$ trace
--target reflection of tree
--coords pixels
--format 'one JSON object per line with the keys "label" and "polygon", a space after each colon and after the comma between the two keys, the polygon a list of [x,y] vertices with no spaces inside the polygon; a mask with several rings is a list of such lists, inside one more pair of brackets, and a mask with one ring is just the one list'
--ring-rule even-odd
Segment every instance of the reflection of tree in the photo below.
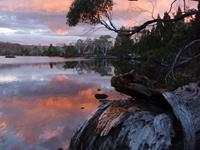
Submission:
{"label": "reflection of tree", "polygon": [[74,69],[76,67],[77,63],[78,62],[73,61],[75,62],[65,62],[64,66],[62,67],[65,69]]}
{"label": "reflection of tree", "polygon": [[86,63],[82,61],[83,62],[79,61],[76,66],[77,67],[75,67],[77,72],[79,73],[77,74],[84,74],[86,71],[86,73],[90,72],[90,70],[88,66],[89,65],[84,64]]}
{"label": "reflection of tree", "polygon": [[115,75],[117,75],[121,74],[126,73],[134,69],[134,65],[131,61],[125,60],[114,60],[113,62],[112,60],[112,64],[114,67],[114,71]]}
{"label": "reflection of tree", "polygon": [[94,63],[95,64],[93,70],[103,76],[110,75],[114,74],[112,72],[112,67],[110,63],[107,59],[97,59],[99,60],[95,60]]}
{"label": "reflection of tree", "polygon": [[64,66],[62,67],[65,69],[75,69],[79,75],[80,74],[89,73],[92,69],[89,67],[91,66],[90,63],[89,63],[86,61],[74,61],[72,62],[65,62]]}
{"label": "reflection of tree", "polygon": [[54,63],[49,63],[50,68],[53,69]]}
{"label": "reflection of tree", "polygon": [[70,62],[66,62],[63,67],[63,68],[67,69],[71,68],[69,69],[74,69],[76,70],[78,74],[82,74],[89,73],[92,71],[96,72],[97,73],[98,73],[103,76],[108,75],[112,75],[113,73],[113,69],[111,68],[113,68],[110,62],[106,59],[103,59],[99,60],[92,60],[86,61]]}

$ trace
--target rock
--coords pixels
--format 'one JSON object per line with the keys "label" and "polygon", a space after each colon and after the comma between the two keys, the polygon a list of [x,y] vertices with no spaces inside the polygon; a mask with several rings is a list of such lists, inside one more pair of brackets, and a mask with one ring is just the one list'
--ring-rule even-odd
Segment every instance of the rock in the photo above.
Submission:
{"label": "rock", "polygon": [[85,109],[84,105],[83,107],[82,105],[81,109]]}
{"label": "rock", "polygon": [[104,99],[108,98],[108,95],[104,94],[95,94],[95,98],[98,99]]}

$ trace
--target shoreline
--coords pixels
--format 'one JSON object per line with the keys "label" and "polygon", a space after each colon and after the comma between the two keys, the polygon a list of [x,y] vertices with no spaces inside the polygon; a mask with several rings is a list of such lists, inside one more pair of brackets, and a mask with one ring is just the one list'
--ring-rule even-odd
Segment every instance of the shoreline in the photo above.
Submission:
{"label": "shoreline", "polygon": [[5,56],[0,56],[0,66],[5,65],[21,65],[38,64],[59,63],[69,62],[78,61],[85,61],[89,60],[89,59],[82,57],[65,58],[63,57],[56,57],[40,56],[16,56],[16,58],[5,58]]}

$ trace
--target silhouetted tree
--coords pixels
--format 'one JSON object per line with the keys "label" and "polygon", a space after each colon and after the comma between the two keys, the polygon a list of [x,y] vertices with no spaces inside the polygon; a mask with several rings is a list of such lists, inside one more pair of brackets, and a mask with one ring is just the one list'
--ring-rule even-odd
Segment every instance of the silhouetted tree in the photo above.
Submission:
{"label": "silhouetted tree", "polygon": [[116,38],[114,46],[112,50],[112,54],[119,57],[126,57],[130,54],[133,53],[133,40],[132,40],[130,35],[123,34],[123,31],[127,29],[124,27],[123,26],[120,30],[122,31],[118,33]]}
{"label": "silhouetted tree", "polygon": [[65,57],[76,57],[78,54],[78,52],[76,48],[74,47],[76,46],[70,45],[66,45],[65,47],[64,45],[65,53]]}
{"label": "silhouetted tree", "polygon": [[47,51],[47,55],[50,56],[59,56],[59,51],[55,48],[57,47],[54,47],[51,43]]}

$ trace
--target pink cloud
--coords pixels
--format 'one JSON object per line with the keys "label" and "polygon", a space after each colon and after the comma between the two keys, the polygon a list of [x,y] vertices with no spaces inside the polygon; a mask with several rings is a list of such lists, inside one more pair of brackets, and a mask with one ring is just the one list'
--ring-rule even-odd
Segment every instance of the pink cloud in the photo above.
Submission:
{"label": "pink cloud", "polygon": [[54,1],[50,0],[28,0],[30,1],[24,0],[3,0],[1,3],[3,10],[14,11],[37,11],[54,12],[66,12],[70,5],[72,1],[73,0],[58,0]]}
{"label": "pink cloud", "polygon": [[[79,25],[73,28],[69,28],[66,24],[66,15],[73,0],[24,0],[0,0],[0,8],[1,6],[0,15],[0,28],[7,28],[16,32],[11,35],[7,35],[11,37],[6,37],[0,36],[0,40],[6,41],[10,39],[22,38],[21,40],[23,41],[25,35],[19,35],[19,33],[26,33],[30,38],[34,36],[37,37],[35,40],[41,41],[41,39],[47,39],[46,43],[55,42],[51,40],[53,39],[62,42],[68,40],[76,39],[85,36],[85,38],[90,37],[99,37],[102,33],[115,35],[113,32],[109,32],[105,29],[98,30],[94,29],[95,32],[87,34],[88,30],[94,28],[89,25]],[[132,26],[139,25],[145,21],[151,19],[152,17],[151,13],[152,9],[152,3],[155,4],[154,17],[157,17],[158,12],[162,16],[165,11],[169,10],[170,4],[173,0],[139,0],[135,2],[126,1],[122,0],[114,0],[113,17],[114,24],[119,28],[122,26]],[[174,6],[173,13],[177,10],[178,5],[181,5],[182,0],[178,0]],[[196,8],[196,3],[190,1],[192,0],[187,0],[187,5]],[[28,35],[28,33],[37,33],[34,35]]]}

